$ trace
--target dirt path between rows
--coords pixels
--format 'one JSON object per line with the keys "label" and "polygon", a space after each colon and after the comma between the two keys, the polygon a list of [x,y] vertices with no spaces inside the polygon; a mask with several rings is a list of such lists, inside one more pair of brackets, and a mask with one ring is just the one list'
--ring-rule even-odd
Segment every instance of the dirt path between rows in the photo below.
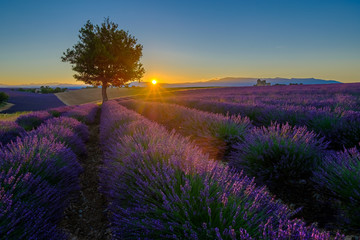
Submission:
{"label": "dirt path between rows", "polygon": [[99,129],[100,109],[99,111],[94,124],[89,125],[90,134],[90,138],[87,144],[87,149],[88,155],[79,158],[79,160],[84,170],[80,177],[80,192],[78,197],[73,200],[67,210],[66,208],[64,219],[60,225],[69,235],[71,240],[89,240],[87,239],[95,240],[100,239],[102,240],[111,239],[111,236],[109,227],[109,223],[107,219],[106,208],[107,205],[105,197],[99,192],[98,187],[99,189],[98,169],[102,162],[102,152],[99,145]]}

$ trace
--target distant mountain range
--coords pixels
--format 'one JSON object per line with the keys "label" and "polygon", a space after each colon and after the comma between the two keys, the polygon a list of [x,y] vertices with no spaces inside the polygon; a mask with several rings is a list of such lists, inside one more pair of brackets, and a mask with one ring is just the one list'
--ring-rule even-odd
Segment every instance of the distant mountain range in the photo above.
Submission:
{"label": "distant mountain range", "polygon": [[34,84],[36,83],[25,84],[17,85],[9,85],[0,83],[0,88],[39,88],[42,86],[48,86],[54,88],[58,87],[63,88],[74,89],[78,89],[86,87],[91,85],[82,84],[78,84],[54,83]]}
{"label": "distant mountain range", "polygon": [[[242,78],[226,77],[228,78],[214,79],[208,81],[198,82],[194,82],[171,84],[164,84],[164,87],[212,87],[210,86],[217,87],[228,87],[235,86],[233,87],[248,86],[252,86],[256,84],[258,78]],[[261,80],[265,80],[272,85],[277,84],[284,84],[289,85],[290,83],[297,84],[323,84],[342,83],[334,80],[327,80],[311,78],[289,78],[291,79],[285,78],[261,78]]]}
{"label": "distant mountain range", "polygon": [[[208,81],[197,82],[175,83],[176,84],[161,83],[161,86],[166,87],[228,87],[235,86],[233,87],[248,86],[252,86],[256,84],[258,78],[245,78],[237,77],[239,78],[231,77],[227,77],[225,78],[208,80]],[[276,84],[284,84],[289,85],[290,83],[299,84],[323,84],[342,83],[334,80],[327,80],[311,78],[261,78],[261,80],[265,80],[273,85]],[[84,84],[71,84],[51,83],[37,84],[15,85],[8,85],[0,83],[0,88],[39,88],[40,86],[61,87],[61,88],[78,89],[83,88],[89,86]],[[132,86],[137,86],[144,87],[148,85],[148,82],[134,82],[129,85]]]}

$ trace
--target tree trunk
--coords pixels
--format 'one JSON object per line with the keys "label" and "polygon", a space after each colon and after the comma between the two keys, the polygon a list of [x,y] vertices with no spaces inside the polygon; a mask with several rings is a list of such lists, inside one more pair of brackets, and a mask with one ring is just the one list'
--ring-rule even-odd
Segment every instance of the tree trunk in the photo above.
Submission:
{"label": "tree trunk", "polygon": [[105,85],[102,85],[102,95],[103,103],[106,101],[108,101],[107,92],[106,93],[107,88],[107,84],[103,84]]}

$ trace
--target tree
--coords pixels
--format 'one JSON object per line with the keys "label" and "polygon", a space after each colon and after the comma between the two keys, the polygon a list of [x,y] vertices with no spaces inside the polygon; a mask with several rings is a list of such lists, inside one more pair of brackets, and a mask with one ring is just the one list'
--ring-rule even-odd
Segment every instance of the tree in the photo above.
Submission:
{"label": "tree", "polygon": [[69,62],[72,66],[72,70],[77,72],[74,76],[75,79],[94,86],[102,86],[102,96],[103,102],[108,100],[106,89],[110,86],[120,87],[131,81],[140,80],[145,71],[142,65],[139,61],[142,56],[142,45],[137,43],[137,39],[124,30],[118,29],[118,25],[106,18],[104,22],[100,25],[94,25],[89,21],[79,30],[79,40],[72,48],[66,50],[61,58],[63,62]]}
{"label": "tree", "polygon": [[6,102],[9,98],[9,96],[4,92],[0,92],[0,104],[2,104]]}

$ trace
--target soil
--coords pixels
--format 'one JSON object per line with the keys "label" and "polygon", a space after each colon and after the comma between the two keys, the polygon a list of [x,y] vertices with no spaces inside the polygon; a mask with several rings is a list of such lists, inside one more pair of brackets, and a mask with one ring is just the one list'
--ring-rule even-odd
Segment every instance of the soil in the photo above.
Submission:
{"label": "soil", "polygon": [[82,156],[79,160],[84,170],[80,177],[80,186],[81,188],[78,196],[73,199],[69,207],[66,209],[63,220],[60,225],[69,236],[69,239],[74,240],[86,240],[90,239],[95,240],[100,239],[102,240],[111,239],[111,232],[109,226],[106,209],[107,203],[105,198],[99,191],[98,169],[102,162],[102,152],[99,143],[99,128],[100,110],[96,117],[95,123],[89,125],[90,135],[89,141],[87,143],[87,156]]}
{"label": "soil", "polygon": [[228,147],[227,147],[226,143],[222,140],[214,137],[208,136],[210,137],[193,137],[191,138],[194,142],[204,153],[209,154],[210,159],[225,161],[224,157]]}

